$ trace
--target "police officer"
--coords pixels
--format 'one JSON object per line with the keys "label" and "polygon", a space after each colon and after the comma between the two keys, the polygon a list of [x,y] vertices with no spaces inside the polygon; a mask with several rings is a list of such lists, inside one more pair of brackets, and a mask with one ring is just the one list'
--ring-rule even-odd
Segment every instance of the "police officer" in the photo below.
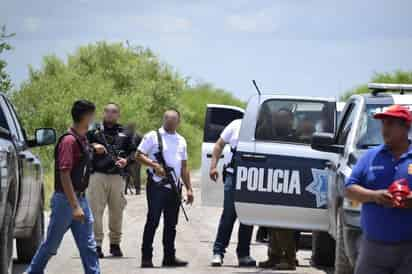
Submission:
{"label": "police officer", "polygon": [[[133,160],[129,163],[128,168],[128,175],[126,181],[127,186],[126,186],[125,190],[125,194],[127,194],[128,190],[129,187],[133,186],[135,189],[135,194],[138,195],[141,193],[141,165],[135,158],[133,154],[132,156]],[[135,145],[138,146],[142,140],[142,136],[137,132],[136,131],[136,124],[134,123],[128,123],[127,128],[128,132],[133,136]]]}
{"label": "police officer", "polygon": [[[176,132],[180,122],[180,113],[174,109],[170,109],[164,113],[163,126],[156,131],[152,131],[145,135],[141,143],[138,148],[137,156],[137,160],[149,167],[147,185],[146,189],[147,193],[148,209],[147,217],[143,235],[142,252],[142,260],[141,264],[142,268],[152,268],[153,239],[160,220],[161,215],[163,212],[164,222],[163,240],[164,254],[162,265],[168,267],[172,266],[177,267],[185,266],[189,263],[178,259],[175,255],[175,247],[176,227],[178,220],[178,215],[180,202],[177,198],[177,194],[173,190],[172,183],[179,187],[181,178],[186,187],[187,203],[191,204],[193,201],[193,194],[187,162],[187,146],[185,138]],[[172,168],[177,180],[173,182],[165,181],[165,167],[160,164],[159,154],[160,152],[168,167]]]}
{"label": "police officer", "polygon": [[71,111],[73,121],[73,125],[58,141],[55,148],[55,191],[51,199],[51,213],[46,238],[38,250],[26,272],[32,274],[43,273],[50,258],[56,254],[64,235],[68,229],[71,229],[74,239],[79,250],[85,274],[99,274],[100,270],[96,248],[96,244],[93,235],[93,217],[85,195],[85,191],[88,186],[92,155],[90,147],[87,141],[86,135],[89,125],[93,120],[95,109],[94,104],[85,100],[75,101]]}
{"label": "police officer", "polygon": [[[297,265],[296,256],[296,248],[297,234],[295,231],[287,229],[272,228],[269,232],[270,233],[268,253],[268,260],[259,263],[259,267],[264,268],[274,268],[278,270],[295,270]],[[282,108],[273,113],[271,132],[272,136],[269,140],[290,141],[296,141],[296,134],[293,129],[294,114],[289,109],[285,108]]]}
{"label": "police officer", "polygon": [[412,194],[400,201],[396,200],[388,190],[393,181],[406,178],[408,185],[412,188],[412,147],[408,137],[412,120],[411,114],[407,108],[397,105],[389,107],[385,112],[378,113],[374,117],[382,120],[382,133],[384,144],[371,149],[364,154],[356,164],[351,175],[346,182],[346,196],[350,199],[362,202],[361,219],[361,224],[363,235],[360,248],[360,252],[356,263],[355,274],[371,273],[376,274],[403,274],[412,273]]}
{"label": "police officer", "polygon": [[[226,144],[230,145],[232,151],[232,155],[227,164],[225,164],[224,193],[224,199],[223,210],[219,224],[216,238],[213,249],[213,255],[211,263],[212,266],[221,266],[223,263],[223,259],[225,251],[229,243],[234,224],[237,218],[237,215],[235,211],[234,198],[233,166],[231,166],[233,154],[238,142],[240,128],[242,119],[232,121],[224,130],[215,145],[213,150],[210,171],[210,178],[215,182],[218,178],[219,174],[217,168],[217,164],[219,159]],[[250,244],[253,230],[253,226],[251,226],[240,224],[238,234],[238,239],[237,254],[239,266],[256,266],[256,262],[250,255]]]}
{"label": "police officer", "polygon": [[91,177],[90,186],[87,193],[95,220],[94,229],[97,245],[97,251],[100,258],[104,257],[102,249],[102,244],[104,236],[103,229],[103,216],[107,204],[109,211],[109,223],[110,253],[115,257],[122,257],[123,255],[120,246],[122,231],[122,226],[123,212],[126,205],[126,200],[124,196],[125,182],[123,178],[125,175],[125,169],[132,158],[131,156],[136,149],[132,136],[128,134],[118,122],[120,115],[120,109],[118,105],[114,103],[109,103],[104,107],[103,121],[102,125],[98,125],[96,130],[93,130],[88,133],[88,138],[94,149],[98,153],[93,161],[94,172]]}

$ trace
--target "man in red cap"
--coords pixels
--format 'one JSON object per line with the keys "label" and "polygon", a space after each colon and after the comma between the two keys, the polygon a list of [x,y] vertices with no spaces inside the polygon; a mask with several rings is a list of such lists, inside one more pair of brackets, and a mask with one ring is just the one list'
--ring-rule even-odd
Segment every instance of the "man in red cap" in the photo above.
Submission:
{"label": "man in red cap", "polygon": [[412,188],[412,146],[408,138],[408,134],[411,126],[412,116],[407,108],[399,105],[393,105],[383,112],[375,114],[374,118],[382,120],[382,134],[384,143],[366,152],[357,163],[345,184],[347,198],[362,202],[361,219],[361,225],[363,236],[355,269],[355,274],[364,274],[368,273],[379,274],[403,274],[412,273],[412,198],[410,194],[405,200],[405,207],[401,208],[399,203],[387,189],[395,180],[406,179]]}

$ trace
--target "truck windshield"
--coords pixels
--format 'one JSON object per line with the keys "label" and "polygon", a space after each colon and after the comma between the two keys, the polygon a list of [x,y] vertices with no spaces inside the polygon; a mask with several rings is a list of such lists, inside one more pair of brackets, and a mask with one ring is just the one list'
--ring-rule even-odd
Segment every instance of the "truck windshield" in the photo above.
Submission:
{"label": "truck windshield", "polygon": [[[381,133],[381,121],[373,118],[373,114],[385,111],[386,108],[391,105],[378,105],[374,104],[372,105],[367,105],[364,113],[360,122],[360,128],[359,132],[358,137],[357,147],[361,149],[365,149],[382,144],[383,140]],[[412,136],[412,129],[409,133],[410,140]],[[410,109],[412,109],[412,106],[408,105],[404,105]]]}
{"label": "truck windshield", "polygon": [[335,125],[335,109],[334,105],[327,102],[312,101],[304,100],[287,100],[271,99],[264,102],[260,109],[255,134],[256,141],[273,142],[281,142],[305,144],[310,144],[312,136],[314,132],[328,132],[333,133]]}

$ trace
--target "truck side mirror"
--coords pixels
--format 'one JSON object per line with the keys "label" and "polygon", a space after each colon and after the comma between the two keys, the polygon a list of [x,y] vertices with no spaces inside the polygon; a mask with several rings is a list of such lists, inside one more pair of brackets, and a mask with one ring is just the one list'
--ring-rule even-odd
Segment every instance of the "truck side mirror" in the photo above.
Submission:
{"label": "truck side mirror", "polygon": [[41,146],[45,146],[47,145],[54,144],[56,141],[56,132],[54,129],[50,128],[40,128],[35,130],[35,139],[28,142],[31,147]]}
{"label": "truck side mirror", "polygon": [[344,147],[345,146],[336,144],[336,140],[335,135],[331,133],[317,132],[313,134],[311,145],[312,149],[320,151],[327,152],[342,154],[344,151]]}

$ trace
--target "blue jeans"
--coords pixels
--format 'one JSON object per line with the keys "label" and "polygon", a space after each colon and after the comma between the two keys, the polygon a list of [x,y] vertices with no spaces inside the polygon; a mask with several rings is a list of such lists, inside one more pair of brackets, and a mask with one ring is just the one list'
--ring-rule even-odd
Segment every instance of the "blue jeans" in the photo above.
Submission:
{"label": "blue jeans", "polygon": [[147,193],[148,210],[146,222],[143,233],[142,254],[143,259],[147,259],[148,260],[152,258],[154,237],[162,214],[163,212],[164,223],[163,238],[164,258],[174,259],[175,255],[176,226],[178,222],[179,206],[178,200],[175,193],[170,189],[163,186],[160,186],[149,178],[146,189]]}
{"label": "blue jeans", "polygon": [[78,197],[79,203],[83,210],[85,215],[85,222],[83,223],[73,220],[72,215],[72,209],[64,193],[55,192],[51,200],[51,213],[50,220],[45,241],[41,245],[26,272],[30,274],[43,274],[46,266],[50,258],[54,255],[56,255],[64,235],[68,229],[71,229],[74,239],[79,250],[84,270],[86,274],[100,274],[100,270],[98,258],[96,251],[96,244],[93,232],[93,217],[86,198],[82,197]]}
{"label": "blue jeans", "polygon": [[[224,186],[224,198],[223,211],[221,216],[216,238],[213,249],[213,253],[223,256],[228,245],[230,240],[234,224],[237,218],[234,201],[234,192],[235,192],[233,179],[232,175],[228,174],[225,179]],[[244,257],[250,255],[250,244],[253,230],[253,226],[249,226],[240,224],[238,234],[238,243],[236,251],[238,258]]]}

